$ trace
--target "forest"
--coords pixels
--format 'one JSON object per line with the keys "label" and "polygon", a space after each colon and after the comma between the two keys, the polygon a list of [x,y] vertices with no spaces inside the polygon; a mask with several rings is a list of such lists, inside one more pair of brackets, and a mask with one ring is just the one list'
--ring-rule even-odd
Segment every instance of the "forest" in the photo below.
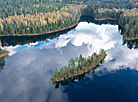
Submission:
{"label": "forest", "polygon": [[62,81],[66,79],[66,80],[72,77],[83,74],[91,70],[97,66],[97,64],[98,66],[100,62],[104,60],[104,59],[107,55],[105,51],[102,49],[101,49],[99,54],[95,53],[94,53],[90,56],[88,56],[88,58],[81,57],[83,56],[81,54],[78,59],[78,57],[74,58],[76,59],[71,58],[69,61],[68,67],[67,65],[62,67],[59,72],[57,69],[56,67],[55,70],[54,75],[51,75],[51,79],[53,82],[57,82]]}
{"label": "forest", "polygon": [[83,4],[81,5],[72,4],[58,3],[54,2],[50,0],[33,0],[29,2],[26,0],[14,0],[14,2],[10,0],[6,0],[5,2],[0,1],[0,34],[3,35],[11,35],[26,34],[45,33],[49,31],[59,30],[60,29],[71,26],[72,25],[77,23],[81,15],[81,10],[87,6]]}

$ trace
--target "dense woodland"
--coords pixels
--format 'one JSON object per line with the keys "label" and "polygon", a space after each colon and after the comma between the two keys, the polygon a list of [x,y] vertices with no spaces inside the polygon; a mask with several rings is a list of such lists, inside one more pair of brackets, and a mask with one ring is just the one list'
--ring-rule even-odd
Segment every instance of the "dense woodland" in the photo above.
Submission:
{"label": "dense woodland", "polygon": [[72,25],[77,23],[81,15],[81,10],[87,6],[85,5],[68,4],[62,3],[57,3],[53,1],[47,0],[32,0],[29,2],[26,0],[7,0],[4,2],[0,1],[0,34],[3,35],[9,35],[28,34],[41,33],[45,33],[49,31],[59,30],[60,29],[71,26]]}
{"label": "dense woodland", "polygon": [[45,13],[54,11],[55,10],[57,11],[58,10],[64,6],[68,5],[64,3],[56,3],[51,0],[28,0],[30,1],[26,0],[0,0],[0,18],[4,18],[3,17],[5,18],[9,16],[13,16],[16,12],[17,15],[25,14],[23,15],[29,14],[34,15],[32,14],[36,14],[36,12],[40,13],[45,12]]}
{"label": "dense woodland", "polygon": [[82,55],[79,56],[79,59],[77,56],[74,60],[72,57],[70,61],[69,59],[69,63],[67,67],[67,65],[62,67],[59,72],[58,70],[57,69],[56,67],[55,70],[55,71],[53,76],[51,76],[51,80],[55,82],[63,81],[65,79],[71,78],[71,77],[83,74],[86,72],[87,72],[94,68],[105,58],[107,54],[106,53],[103,49],[101,49],[99,54],[93,53],[92,55],[87,58],[82,57]]}
{"label": "dense woodland", "polygon": [[138,37],[138,24],[137,19],[138,21],[138,16],[125,16],[121,15],[121,18],[120,16],[119,22],[121,25],[122,26],[125,28],[124,35],[125,37],[130,38],[134,38]]}

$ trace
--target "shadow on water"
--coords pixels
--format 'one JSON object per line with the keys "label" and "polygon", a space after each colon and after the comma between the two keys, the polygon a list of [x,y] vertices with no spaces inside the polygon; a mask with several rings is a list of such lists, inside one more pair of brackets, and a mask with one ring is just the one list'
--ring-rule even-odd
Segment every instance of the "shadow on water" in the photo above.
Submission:
{"label": "shadow on water", "polygon": [[2,69],[3,71],[5,64],[5,59],[4,61],[5,57],[1,57],[3,58],[0,58],[0,74]]}

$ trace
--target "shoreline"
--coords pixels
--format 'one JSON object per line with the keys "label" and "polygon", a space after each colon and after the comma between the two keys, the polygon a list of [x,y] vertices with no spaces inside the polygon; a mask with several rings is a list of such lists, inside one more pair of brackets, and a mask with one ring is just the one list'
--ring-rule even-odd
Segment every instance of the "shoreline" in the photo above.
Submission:
{"label": "shoreline", "polygon": [[[18,35],[15,34],[12,34],[12,35],[0,35],[0,37],[10,37],[10,36],[37,36],[37,35],[51,34],[51,33],[55,33],[60,31],[66,30],[76,26],[78,25],[78,22],[76,24],[74,24],[68,27],[65,27],[65,28],[59,29],[59,30],[49,31],[44,33],[34,33],[34,34],[18,34]],[[79,21],[79,20],[78,20]]]}
{"label": "shoreline", "polygon": [[[50,31],[44,33],[40,33],[28,34],[19,34],[15,35],[17,34],[7,35],[0,35],[0,37],[13,37],[17,36],[15,37],[24,36],[35,36],[49,34],[54,33],[65,30],[70,29],[78,25],[78,24],[80,20],[79,18],[77,22],[77,23],[72,25],[68,27],[63,28],[58,30]],[[102,18],[98,19],[91,15],[80,15],[83,16],[90,16],[94,18],[94,20],[100,21],[105,20],[119,20],[115,18]],[[129,40],[127,41],[138,40],[138,37],[134,38],[131,38],[125,37],[125,34],[123,34],[124,39]],[[125,27],[118,22],[118,24],[124,28]]]}
{"label": "shoreline", "polygon": [[94,20],[102,21],[103,20],[117,20],[119,19],[113,18],[99,18],[101,19],[94,18]]}
{"label": "shoreline", "polygon": [[98,18],[100,19],[93,17],[95,16],[89,15],[81,15],[84,16],[91,16],[95,19],[94,20],[100,21],[105,20],[119,20],[116,18]]}
{"label": "shoreline", "polygon": [[60,82],[64,80],[66,80],[73,77],[77,77],[76,76],[84,74],[93,69],[97,67],[100,63],[100,62],[104,60],[107,55],[106,52],[102,59],[98,61],[96,65],[93,66],[93,67],[82,72],[78,72],[77,74],[69,76],[68,78],[61,80],[63,79],[59,80],[53,80],[51,77],[51,81],[56,82]]}
{"label": "shoreline", "polygon": [[130,38],[123,36],[125,40],[131,41],[136,40],[138,40],[138,37],[132,38]]}
{"label": "shoreline", "polygon": [[0,58],[1,58],[5,56],[10,52],[6,50],[3,50],[6,52],[2,54],[1,53]]}
{"label": "shoreline", "polygon": [[[138,37],[132,38],[130,38],[126,37],[126,34],[124,32],[123,37],[124,39],[128,41],[138,40]],[[123,27],[125,30],[125,27],[119,23],[119,25]]]}

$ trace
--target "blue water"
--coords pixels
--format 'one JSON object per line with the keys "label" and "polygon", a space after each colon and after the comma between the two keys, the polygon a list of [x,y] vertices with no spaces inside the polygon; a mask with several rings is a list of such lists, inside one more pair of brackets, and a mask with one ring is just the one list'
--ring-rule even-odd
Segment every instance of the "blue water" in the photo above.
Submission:
{"label": "blue water", "polygon": [[[1,69],[0,78],[0,102],[138,102],[138,56],[138,49],[129,49],[126,44],[123,46],[123,38],[118,30],[118,26],[110,25],[111,24],[103,25],[97,25],[92,23],[88,24],[87,22],[82,22],[76,27],[75,31],[71,31],[66,34],[54,39],[50,39],[44,42],[40,42],[32,44],[20,45],[13,47],[4,47],[11,52],[10,54],[0,61],[0,71]],[[107,52],[107,56],[102,64],[101,64],[95,69],[84,75],[79,76],[74,82],[64,83],[60,83],[59,87],[55,89],[55,84],[51,83],[50,77],[54,72],[55,67],[57,67],[59,71],[61,67],[68,64],[68,61],[72,58],[78,57],[81,53],[86,58],[94,52],[99,52],[100,48],[104,48]]]}
{"label": "blue water", "polygon": [[128,70],[121,70],[117,71],[114,73],[109,73],[106,75],[99,76],[94,74],[88,76],[93,76],[92,81],[91,79],[87,77],[83,80],[79,81],[79,83],[74,83],[69,84],[68,89],[69,87],[68,95],[70,102],[85,102],[83,101],[89,102],[93,101],[94,102],[137,102],[138,100],[137,95],[138,97],[138,72],[134,70],[126,69]]}

